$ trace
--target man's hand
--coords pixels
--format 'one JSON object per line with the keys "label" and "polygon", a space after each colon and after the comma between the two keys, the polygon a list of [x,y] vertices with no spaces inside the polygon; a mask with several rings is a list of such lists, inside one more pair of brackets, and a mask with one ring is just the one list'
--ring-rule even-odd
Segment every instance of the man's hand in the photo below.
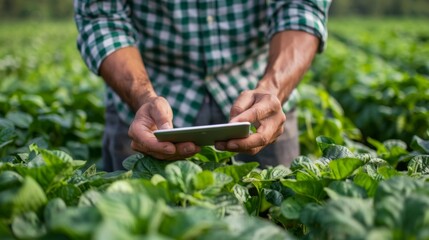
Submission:
{"label": "man's hand", "polygon": [[217,149],[254,154],[258,153],[262,148],[276,140],[284,131],[284,122],[286,121],[286,117],[282,110],[282,106],[280,101],[275,95],[264,89],[256,89],[243,92],[237,99],[230,112],[231,118],[230,122],[242,122],[247,121],[252,123],[257,128],[257,132],[244,139],[237,139],[226,142],[220,142],[215,145]]}
{"label": "man's hand", "polygon": [[152,156],[158,159],[171,160],[183,159],[191,156],[200,151],[200,148],[194,144],[190,142],[174,144],[169,142],[159,142],[153,133],[154,130],[161,129],[167,129],[172,127],[172,118],[173,116],[171,108],[166,100],[161,97],[154,97],[147,100],[140,108],[137,112],[131,125],[128,133],[132,140],[131,147],[135,150]]}
{"label": "man's hand", "polygon": [[244,139],[238,139],[225,142],[220,142],[216,144],[216,149],[254,154],[258,153],[262,148],[276,140],[278,136],[282,134],[284,130],[284,124],[286,117],[282,110],[282,105],[289,97],[293,90],[299,82],[302,76],[309,67],[318,47],[319,42],[318,38],[305,32],[288,30],[275,34],[270,42],[269,58],[265,74],[258,84],[255,90],[243,92],[237,99],[230,112],[231,118],[230,122],[236,122],[247,121],[252,123],[257,127],[257,132]]}
{"label": "man's hand", "polygon": [[136,113],[135,117],[129,129],[129,135],[132,140],[131,147],[135,150],[152,156],[159,159],[173,160],[174,159],[182,159],[191,156],[200,151],[199,147],[192,143],[184,143],[176,144],[164,142],[158,142],[152,131],[159,129],[172,128],[172,111],[170,106],[164,98],[157,96],[150,82],[138,49],[134,47],[125,47],[117,50],[107,57],[102,63],[100,67],[100,73],[103,78],[115,91],[122,99],[128,103]]}

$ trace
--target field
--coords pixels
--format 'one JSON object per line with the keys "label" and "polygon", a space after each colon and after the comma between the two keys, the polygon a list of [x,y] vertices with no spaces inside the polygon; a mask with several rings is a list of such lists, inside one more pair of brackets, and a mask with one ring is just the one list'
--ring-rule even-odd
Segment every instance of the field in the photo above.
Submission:
{"label": "field", "polygon": [[134,155],[124,161],[126,171],[102,172],[96,167],[101,155],[101,138],[104,120],[104,83],[86,69],[76,49],[76,31],[72,22],[44,22],[40,23],[8,22],[0,26],[0,158],[0,239],[278,239],[429,239],[429,26],[426,19],[391,20],[335,19],[330,22],[328,49],[316,58],[314,64],[299,86],[299,110],[301,157],[295,159],[291,167],[275,166],[262,170],[257,163],[235,163],[232,153],[216,151],[209,146],[194,157],[174,162],[163,162],[141,154]]}

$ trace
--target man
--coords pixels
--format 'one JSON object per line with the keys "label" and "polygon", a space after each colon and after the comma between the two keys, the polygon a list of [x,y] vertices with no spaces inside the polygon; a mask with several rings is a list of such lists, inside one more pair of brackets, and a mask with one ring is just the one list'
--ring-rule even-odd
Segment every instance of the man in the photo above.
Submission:
{"label": "man", "polygon": [[120,169],[122,160],[135,150],[160,159],[172,160],[186,158],[200,151],[199,147],[190,142],[182,143],[158,142],[153,134],[153,130],[196,125],[248,121],[256,126],[257,132],[246,138],[217,143],[215,147],[220,150],[239,152],[238,159],[245,161],[259,161],[263,166],[283,164],[288,165],[299,153],[298,135],[294,105],[294,90],[300,79],[310,65],[317,51],[323,51],[327,35],[326,22],[330,0],[296,0],[282,1],[248,0],[101,0],[74,0],[75,18],[79,32],[78,47],[86,63],[93,72],[102,76],[107,84],[106,111],[106,128],[103,141],[103,160],[107,171]]}

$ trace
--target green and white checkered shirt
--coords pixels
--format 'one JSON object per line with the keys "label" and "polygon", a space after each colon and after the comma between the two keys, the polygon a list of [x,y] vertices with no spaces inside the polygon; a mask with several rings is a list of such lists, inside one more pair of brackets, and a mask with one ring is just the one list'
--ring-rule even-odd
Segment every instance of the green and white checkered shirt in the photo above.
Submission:
{"label": "green and white checkered shirt", "polygon": [[[287,30],[300,30],[316,35],[321,41],[319,51],[323,51],[327,36],[326,22],[330,0],[291,0],[279,1],[257,0],[74,0],[76,22],[79,32],[78,47],[88,67],[96,74],[104,58],[116,50],[128,46],[135,46],[139,48],[150,79],[157,94],[166,98],[172,107],[174,116],[173,123],[176,127],[191,126],[203,102],[205,94],[210,93],[221,108],[227,117],[234,101],[243,90],[254,89],[263,75],[266,66],[269,40],[277,32]],[[106,98],[107,104],[114,104],[122,120],[130,124],[135,115],[126,104],[108,87]],[[284,105],[284,110],[288,111],[295,104],[293,94]]]}

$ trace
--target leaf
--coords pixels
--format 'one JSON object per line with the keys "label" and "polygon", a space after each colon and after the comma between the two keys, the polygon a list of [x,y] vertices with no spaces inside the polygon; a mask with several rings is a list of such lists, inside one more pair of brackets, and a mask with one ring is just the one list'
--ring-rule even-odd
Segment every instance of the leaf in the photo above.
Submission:
{"label": "leaf", "polygon": [[383,197],[391,195],[396,196],[396,195],[407,196],[411,194],[416,189],[424,188],[424,181],[418,179],[414,179],[410,177],[406,176],[399,176],[384,181],[379,184],[374,200],[376,202],[382,199]]}
{"label": "leaf", "polygon": [[322,200],[326,195],[325,191],[323,190],[324,186],[324,184],[327,184],[320,181],[313,180],[303,181],[297,181],[293,179],[284,179],[286,180],[281,180],[281,183],[285,186],[290,188],[296,193],[305,196],[309,197],[316,200]]}
{"label": "leaf", "polygon": [[1,218],[10,218],[12,217],[28,211],[36,211],[47,202],[47,198],[44,192],[38,184],[32,178],[27,176],[23,180],[19,186],[15,185],[13,187],[6,189],[2,189],[0,192],[0,214]]}
{"label": "leaf", "polygon": [[0,173],[0,187],[1,191],[5,191],[4,190],[16,187],[18,187],[22,184],[23,180],[24,180],[22,176],[21,176],[15,172],[6,170]]}
{"label": "leaf", "polygon": [[251,163],[246,163],[239,165],[230,165],[219,167],[214,170],[214,172],[221,173],[225,174],[231,177],[233,181],[229,184],[227,186],[228,189],[231,189],[236,183],[240,183],[245,176],[249,174],[252,170],[256,168],[259,164],[255,162],[249,162]]}
{"label": "leaf", "polygon": [[32,116],[26,113],[22,112],[8,112],[6,116],[6,120],[7,119],[14,123],[15,125],[16,126],[20,128],[27,129],[29,128],[33,120]]}
{"label": "leaf", "polygon": [[165,169],[166,178],[169,183],[179,188],[182,192],[187,193],[191,192],[193,190],[193,186],[192,182],[195,175],[203,171],[198,165],[197,165],[189,161],[178,161],[167,165]]}
{"label": "leaf", "polygon": [[255,217],[251,217],[244,215],[231,215],[222,220],[221,219],[222,227],[214,228],[211,229],[197,238],[203,240],[233,239],[266,240],[283,240],[294,239],[290,236],[284,230],[270,222]]}
{"label": "leaf", "polygon": [[243,186],[238,184],[234,184],[233,188],[232,188],[234,195],[239,201],[240,203],[244,203],[250,198],[249,189]]}
{"label": "leaf", "polygon": [[150,233],[158,228],[163,215],[168,211],[168,208],[162,200],[155,202],[148,196],[136,193],[109,193],[102,195],[104,196],[97,201],[96,206],[103,218],[113,222],[127,232],[132,233]]}
{"label": "leaf", "polygon": [[338,196],[343,196],[357,198],[366,198],[367,196],[365,189],[357,185],[350,181],[334,181],[329,184],[328,188],[325,188],[325,190],[328,193],[329,197],[333,199],[338,198]]}
{"label": "leaf", "polygon": [[284,198],[282,193],[278,191],[273,189],[263,188],[262,191],[262,193],[264,197],[267,202],[276,206],[280,206],[280,205],[283,201]]}
{"label": "leaf", "polygon": [[378,181],[377,181],[370,177],[367,173],[361,172],[359,172],[354,176],[353,181],[356,185],[360,186],[366,190],[367,194],[367,195],[371,197],[375,195],[377,187],[378,187]]}
{"label": "leaf", "polygon": [[82,191],[79,188],[72,184],[69,184],[61,186],[55,190],[56,191],[52,193],[52,195],[59,198],[63,200],[69,205],[77,205],[80,197],[82,195]]}
{"label": "leaf", "polygon": [[265,178],[263,179],[272,181],[282,179],[287,176],[292,174],[292,171],[288,168],[283,165],[279,165],[275,167],[271,167],[267,169],[266,168],[267,173]]}
{"label": "leaf", "polygon": [[139,153],[138,154],[134,154],[126,158],[122,163],[123,167],[127,170],[133,170],[137,162],[142,158],[144,158],[144,155]]}
{"label": "leaf", "polygon": [[193,179],[193,183],[195,190],[202,190],[214,184],[215,181],[213,173],[205,170],[205,171],[200,172],[196,175],[195,175]]}
{"label": "leaf", "polygon": [[331,177],[334,179],[339,180],[344,179],[348,177],[358,168],[364,164],[360,159],[354,158],[342,158],[338,159],[332,160],[329,162],[329,166],[331,170]]}
{"label": "leaf", "polygon": [[177,209],[164,217],[161,224],[159,231],[164,235],[176,239],[195,239],[203,233],[213,228],[218,229],[225,226],[216,215],[212,210],[202,208],[198,207],[191,207],[183,209]]}
{"label": "leaf", "polygon": [[322,152],[329,147],[332,146],[336,145],[334,140],[331,138],[324,136],[318,136],[316,139],[316,141],[319,147]]}
{"label": "leaf", "polygon": [[51,221],[49,225],[49,230],[55,233],[60,233],[64,234],[70,238],[75,239],[89,239],[93,233],[95,229],[101,221],[101,215],[95,207],[82,207],[75,207],[67,208],[59,212],[55,212],[51,219],[55,219],[55,221]]}
{"label": "leaf", "polygon": [[343,146],[337,145],[333,146],[328,146],[322,151],[323,153],[323,157],[325,157],[331,159],[349,158],[353,158],[354,156],[354,155],[350,150]]}
{"label": "leaf", "polygon": [[66,209],[67,207],[64,201],[60,198],[52,198],[45,207],[44,210],[44,220],[47,226],[49,226],[52,222],[56,221],[56,217],[60,216],[60,213]]}
{"label": "leaf", "polygon": [[0,149],[9,144],[13,142],[13,140],[16,136],[15,130],[14,126],[12,122],[8,120],[0,118]]}
{"label": "leaf", "polygon": [[322,175],[320,170],[314,162],[309,158],[304,156],[300,156],[300,157],[294,159],[291,164],[291,170],[298,173],[302,173],[305,174],[307,179],[311,179],[315,180],[320,179]]}
{"label": "leaf", "polygon": [[410,146],[413,150],[422,152],[423,153],[429,154],[429,140],[424,140],[417,136],[414,136],[410,145]]}
{"label": "leaf", "polygon": [[290,197],[281,203],[280,210],[281,210],[281,214],[288,219],[299,219],[301,212],[307,204],[311,202],[311,200],[307,198],[301,196],[295,195],[297,196]]}
{"label": "leaf", "polygon": [[158,160],[149,156],[147,156],[142,154],[138,154],[130,157],[125,160],[124,167],[127,169],[131,167],[132,166],[131,170],[133,171],[133,176],[146,179],[150,179],[154,176],[152,175],[158,174],[162,176],[165,176],[165,168],[169,163],[170,162]]}
{"label": "leaf", "polygon": [[39,238],[45,235],[47,231],[46,232],[46,228],[35,213],[31,211],[30,211],[14,218],[11,227],[13,232],[15,236],[21,239],[34,239]]}
{"label": "leaf", "polygon": [[188,159],[189,160],[199,161],[204,162],[217,162],[215,163],[225,162],[229,160],[238,153],[233,152],[223,151],[216,150],[213,146],[203,146],[202,148],[201,146],[201,151]]}
{"label": "leaf", "polygon": [[408,174],[412,176],[415,175],[425,175],[429,174],[429,155],[419,155],[414,157],[409,161],[408,166]]}

